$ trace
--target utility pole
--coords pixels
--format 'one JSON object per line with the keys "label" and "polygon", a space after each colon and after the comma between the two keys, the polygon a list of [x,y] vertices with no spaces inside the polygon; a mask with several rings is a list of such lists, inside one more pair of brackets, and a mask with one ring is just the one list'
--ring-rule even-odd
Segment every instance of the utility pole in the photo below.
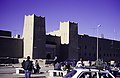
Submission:
{"label": "utility pole", "polygon": [[99,51],[98,50],[99,46],[98,37],[99,39],[98,32],[98,28],[102,25],[99,24],[97,27],[97,62],[99,58]]}

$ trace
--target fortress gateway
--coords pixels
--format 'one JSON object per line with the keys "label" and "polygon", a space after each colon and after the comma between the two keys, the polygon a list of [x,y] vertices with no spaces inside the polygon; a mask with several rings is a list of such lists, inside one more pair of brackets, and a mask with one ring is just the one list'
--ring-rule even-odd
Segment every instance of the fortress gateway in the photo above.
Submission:
{"label": "fortress gateway", "polygon": [[[46,58],[53,59],[56,55],[60,61],[62,61],[68,59],[75,59],[77,60],[81,58],[84,60],[96,60],[97,46],[97,38],[86,35],[79,35],[78,32],[78,23],[70,22],[71,21],[65,22],[60,22],[60,29],[49,33],[46,33],[45,24],[45,17],[37,16],[34,14],[32,15],[25,16],[24,23],[24,27],[23,34],[22,38],[19,38],[19,36],[15,38],[12,38],[11,36],[11,32],[1,30],[0,33],[0,57],[8,57],[19,58],[23,58],[29,55],[31,58],[36,59]],[[109,60],[119,61],[120,59],[120,41],[112,40],[103,38],[99,38],[99,45],[98,50],[99,52],[98,56],[105,61],[111,61]]]}

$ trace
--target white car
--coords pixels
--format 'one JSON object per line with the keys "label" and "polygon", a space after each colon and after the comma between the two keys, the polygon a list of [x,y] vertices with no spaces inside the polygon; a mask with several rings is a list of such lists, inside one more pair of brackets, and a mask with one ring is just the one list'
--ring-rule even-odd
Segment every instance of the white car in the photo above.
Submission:
{"label": "white car", "polygon": [[74,69],[63,77],[64,78],[115,78],[109,71],[105,70],[91,69],[84,69],[80,68],[76,68]]}

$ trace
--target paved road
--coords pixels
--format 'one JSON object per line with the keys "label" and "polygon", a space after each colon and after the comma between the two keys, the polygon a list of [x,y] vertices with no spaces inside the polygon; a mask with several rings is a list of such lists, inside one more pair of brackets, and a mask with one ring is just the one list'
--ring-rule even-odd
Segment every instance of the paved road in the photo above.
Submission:
{"label": "paved road", "polygon": [[5,67],[7,66],[3,67],[0,67],[0,78],[14,78],[13,75],[14,72],[15,74],[15,68],[11,67]]}
{"label": "paved road", "polygon": [[[5,67],[0,67],[0,78],[24,78],[24,74],[16,75],[15,72],[15,67],[11,67],[3,66]],[[31,78],[47,78],[45,76],[49,75],[47,73],[43,73],[41,74],[34,74],[30,75],[33,77]],[[47,67],[46,69],[45,67],[40,70],[42,71],[46,71],[52,68]]]}

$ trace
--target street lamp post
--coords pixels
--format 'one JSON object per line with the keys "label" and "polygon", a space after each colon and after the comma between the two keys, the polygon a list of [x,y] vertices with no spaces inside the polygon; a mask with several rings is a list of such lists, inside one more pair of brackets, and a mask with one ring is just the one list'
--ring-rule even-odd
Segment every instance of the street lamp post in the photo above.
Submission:
{"label": "street lamp post", "polygon": [[97,28],[97,62],[99,58],[99,52],[98,49],[99,47],[98,36],[99,38],[98,33],[98,28],[102,25],[98,25]]}

